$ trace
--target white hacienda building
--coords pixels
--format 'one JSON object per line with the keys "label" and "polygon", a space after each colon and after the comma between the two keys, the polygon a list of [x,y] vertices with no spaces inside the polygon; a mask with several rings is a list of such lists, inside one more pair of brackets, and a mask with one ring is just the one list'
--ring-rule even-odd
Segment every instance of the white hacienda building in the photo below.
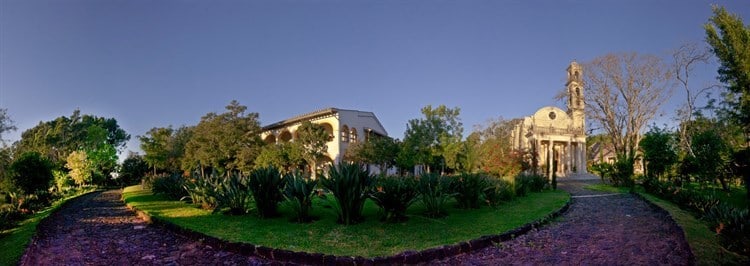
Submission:
{"label": "white hacienda building", "polygon": [[566,111],[554,106],[549,106],[539,109],[534,115],[523,118],[523,121],[516,126],[512,134],[513,143],[517,149],[528,150],[538,155],[538,163],[544,173],[552,174],[552,168],[557,170],[557,176],[565,176],[572,173],[586,173],[586,141],[583,86],[582,81],[582,70],[579,64],[573,61],[567,69],[567,80],[566,85],[568,102]]}
{"label": "white hacienda building", "polygon": [[377,118],[374,113],[370,112],[332,108],[325,109],[294,117],[265,126],[262,129],[261,138],[268,143],[277,143],[293,141],[297,138],[296,129],[305,121],[309,121],[323,126],[329,134],[331,140],[327,144],[327,153],[318,165],[321,166],[332,163],[340,163],[349,144],[364,141],[373,136],[387,136],[387,132]]}

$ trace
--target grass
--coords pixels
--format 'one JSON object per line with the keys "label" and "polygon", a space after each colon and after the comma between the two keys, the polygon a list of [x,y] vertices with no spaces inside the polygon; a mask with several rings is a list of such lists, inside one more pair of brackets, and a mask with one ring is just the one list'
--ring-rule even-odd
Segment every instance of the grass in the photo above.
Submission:
{"label": "grass", "polygon": [[486,235],[502,233],[543,217],[559,209],[569,200],[569,194],[558,190],[532,194],[504,204],[496,209],[486,207],[472,210],[448,208],[449,216],[441,219],[431,219],[418,215],[426,210],[418,202],[410,208],[407,214],[411,217],[407,222],[389,224],[378,221],[379,209],[369,200],[364,207],[365,222],[349,226],[340,225],[335,222],[336,216],[325,200],[316,200],[311,214],[321,218],[310,224],[299,224],[290,222],[290,210],[283,205],[280,209],[282,217],[262,220],[253,215],[233,216],[211,213],[182,202],[170,201],[163,197],[142,189],[138,186],[126,187],[123,194],[125,202],[153,216],[202,233],[230,241],[251,243],[275,248],[343,256],[357,256],[372,257],[393,255],[408,250],[422,250],[438,246],[457,243]]}
{"label": "grass", "polygon": [[585,189],[589,189],[590,190],[606,192],[613,193],[629,193],[629,188],[625,187],[616,187],[609,185],[599,183],[601,184],[593,184],[584,186]]}
{"label": "grass", "polygon": [[0,255],[0,265],[16,265],[25,251],[25,250],[36,231],[37,226],[40,222],[62,206],[66,202],[69,200],[91,191],[86,191],[77,195],[71,196],[55,202],[49,207],[42,211],[36,213],[29,218],[18,223],[17,227],[10,229],[4,230],[0,232]]}
{"label": "grass", "polygon": [[645,198],[669,212],[673,218],[684,230],[686,239],[692,250],[696,258],[698,265],[748,265],[748,258],[726,250],[721,246],[719,237],[709,229],[708,225],[696,218],[689,212],[681,209],[676,205],[647,193],[639,192]]}
{"label": "grass", "polygon": [[725,192],[719,185],[713,184],[707,186],[702,189],[700,184],[694,182],[687,185],[691,189],[707,194],[711,194],[718,198],[721,201],[732,205],[738,208],[748,208],[747,192],[743,186],[730,186],[730,192]]}

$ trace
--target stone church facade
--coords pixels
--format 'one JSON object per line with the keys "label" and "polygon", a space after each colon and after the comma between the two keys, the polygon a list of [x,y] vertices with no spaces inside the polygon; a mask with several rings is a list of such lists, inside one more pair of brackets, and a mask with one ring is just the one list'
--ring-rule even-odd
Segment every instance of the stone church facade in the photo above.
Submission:
{"label": "stone church facade", "polygon": [[516,125],[512,134],[512,141],[516,149],[530,151],[537,156],[538,164],[542,173],[546,173],[551,177],[554,168],[557,176],[567,176],[573,173],[586,173],[586,134],[585,129],[584,96],[581,66],[573,61],[567,69],[567,81],[565,85],[567,94],[567,111],[553,106],[541,107],[533,115],[525,117]]}

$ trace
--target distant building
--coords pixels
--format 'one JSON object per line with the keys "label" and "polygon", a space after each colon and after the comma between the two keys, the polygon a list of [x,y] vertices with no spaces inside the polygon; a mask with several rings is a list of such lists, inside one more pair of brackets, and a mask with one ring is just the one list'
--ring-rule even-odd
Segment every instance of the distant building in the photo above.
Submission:
{"label": "distant building", "polygon": [[277,143],[293,141],[297,138],[297,128],[305,121],[309,121],[323,126],[330,136],[330,140],[327,144],[327,151],[325,155],[318,164],[318,166],[324,166],[333,163],[341,163],[346,150],[351,143],[366,141],[371,137],[376,136],[387,136],[387,132],[373,112],[332,108],[325,109],[297,116],[268,125],[262,128],[261,138],[268,143]]}
{"label": "distant building", "polygon": [[586,173],[586,141],[583,85],[582,78],[582,67],[573,61],[567,69],[567,80],[566,84],[568,100],[566,111],[554,106],[542,107],[531,116],[524,117],[522,121],[516,125],[512,135],[513,144],[516,149],[528,150],[538,155],[538,162],[541,172],[552,174],[552,169],[556,169],[558,176],[565,176],[572,173]]}

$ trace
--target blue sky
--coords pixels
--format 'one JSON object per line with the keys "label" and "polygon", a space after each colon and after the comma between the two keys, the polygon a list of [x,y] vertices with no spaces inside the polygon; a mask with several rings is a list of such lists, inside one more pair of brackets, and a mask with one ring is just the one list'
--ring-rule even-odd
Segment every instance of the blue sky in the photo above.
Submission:
{"label": "blue sky", "polygon": [[[84,113],[116,118],[123,129],[132,135],[128,150],[138,150],[137,137],[153,127],[195,125],[207,112],[221,112],[233,98],[259,114],[263,125],[326,107],[374,111],[390,135],[401,139],[408,119],[420,117],[420,107],[430,104],[459,107],[467,135],[473,126],[497,117],[513,118],[529,115],[544,105],[561,105],[552,98],[564,86],[565,69],[572,59],[584,62],[611,52],[635,52],[668,57],[669,51],[687,42],[704,42],[703,26],[711,15],[710,3],[718,3],[749,21],[750,5],[747,1],[321,1],[115,1],[30,1],[0,0],[0,108],[6,108],[19,130],[4,137],[16,141],[22,132],[41,122],[72,113],[77,107]],[[714,82],[716,64],[696,69],[694,84]],[[667,121],[684,96],[676,92],[661,119]]]}

